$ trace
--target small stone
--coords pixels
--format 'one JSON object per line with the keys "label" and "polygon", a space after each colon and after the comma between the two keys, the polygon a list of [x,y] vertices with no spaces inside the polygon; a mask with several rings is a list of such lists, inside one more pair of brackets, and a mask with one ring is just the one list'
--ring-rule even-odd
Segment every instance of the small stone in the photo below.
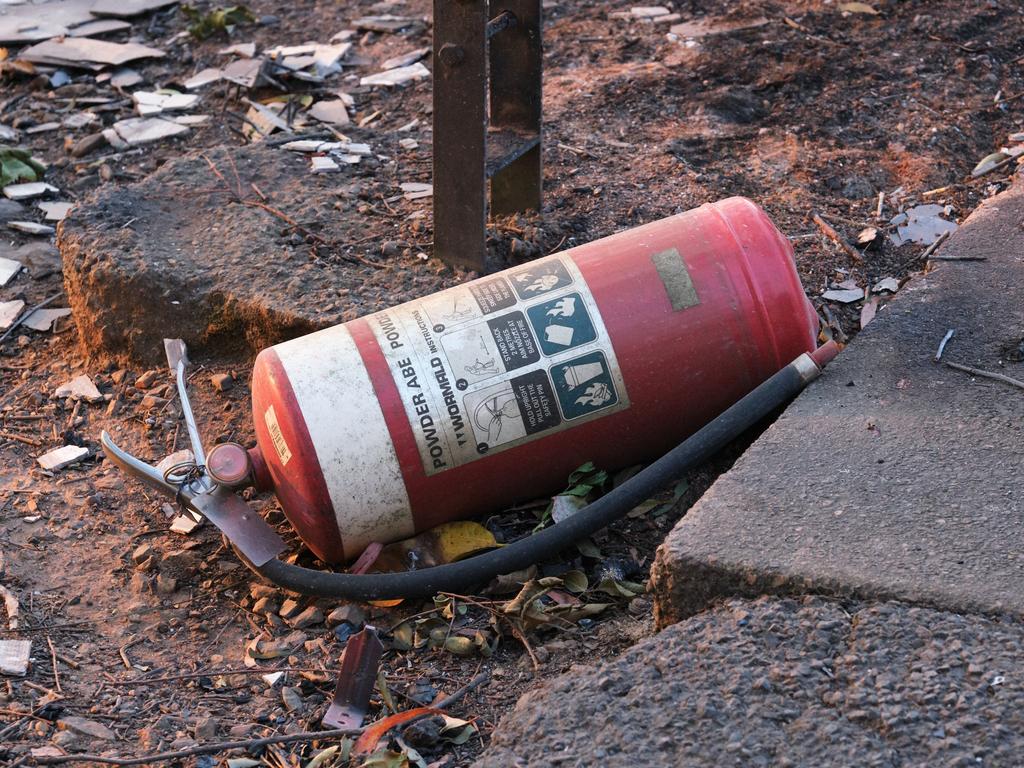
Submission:
{"label": "small stone", "polygon": [[315,606],[310,606],[299,614],[288,620],[288,623],[295,628],[304,628],[323,623],[324,616],[321,610]]}
{"label": "small stone", "polygon": [[57,723],[73,733],[93,738],[111,741],[116,740],[116,734],[111,730],[100,723],[80,717],[74,716],[68,716],[60,719]]}
{"label": "small stone", "polygon": [[37,461],[43,469],[51,471],[57,471],[77,462],[85,458],[89,455],[89,450],[83,447],[71,445],[67,445],[62,447],[48,452],[37,458]]}
{"label": "small stone", "polygon": [[149,579],[141,572],[138,571],[132,574],[129,584],[131,591],[137,594],[147,593],[150,591],[149,584]]}
{"label": "small stone", "polygon": [[218,725],[217,721],[211,717],[199,719],[195,726],[194,732],[196,740],[206,741],[214,739],[217,735]]}
{"label": "small stone", "polygon": [[279,611],[279,606],[276,601],[269,597],[261,597],[253,604],[252,609],[253,612],[259,614],[275,614]]}
{"label": "small stone", "polygon": [[98,490],[118,492],[124,490],[125,485],[123,479],[112,471],[95,479],[94,484]]}
{"label": "small stone", "polygon": [[154,395],[146,395],[140,402],[140,407],[145,410],[149,410],[166,405],[168,401],[167,399]]}
{"label": "small stone", "polygon": [[281,607],[278,613],[282,618],[289,619],[299,613],[301,608],[299,603],[295,599],[288,598],[282,602]]}
{"label": "small stone", "polygon": [[156,370],[149,370],[138,377],[135,382],[135,388],[142,390],[149,389],[156,381],[160,377],[160,372]]}
{"label": "small stone", "polygon": [[88,402],[98,402],[104,398],[88,375],[82,374],[59,386],[54,393],[54,397],[58,398],[71,397],[85,400]]}
{"label": "small stone", "polygon": [[253,724],[235,724],[229,729],[228,734],[232,739],[239,739],[248,737],[253,728]]}
{"label": "small stone", "polygon": [[90,153],[107,145],[108,143],[107,139],[103,132],[99,132],[84,137],[73,144],[70,153],[73,157],[82,157]]}
{"label": "small stone", "polygon": [[174,593],[177,589],[177,580],[173,577],[162,573],[157,576],[156,587],[158,594],[166,596]]}
{"label": "small stone", "polygon": [[334,633],[338,641],[345,644],[349,638],[356,632],[356,628],[347,622],[343,622],[334,627]]}
{"label": "small stone", "polygon": [[53,744],[66,751],[76,751],[82,747],[82,741],[79,735],[71,731],[65,730],[57,732],[51,740]]}
{"label": "small stone", "polygon": [[160,563],[161,572],[182,579],[188,579],[193,577],[197,574],[201,559],[198,553],[193,550],[181,549],[165,553]]}
{"label": "small stone", "polygon": [[347,623],[356,628],[362,627],[365,622],[365,613],[356,605],[347,604],[338,607],[332,610],[328,615],[326,619],[328,626],[334,626],[343,623]]}
{"label": "small stone", "polygon": [[230,373],[220,373],[218,374],[214,374],[211,378],[211,382],[216,389],[221,392],[225,392],[231,389],[234,384],[234,380]]}
{"label": "small stone", "polygon": [[445,723],[444,719],[438,716],[433,716],[421,719],[407,726],[402,733],[403,740],[417,750],[433,748],[441,739],[441,729]]}
{"label": "small stone", "polygon": [[258,599],[264,597],[278,597],[280,593],[277,588],[265,584],[257,583],[251,583],[249,595],[254,599]]}
{"label": "small stone", "polygon": [[293,687],[285,686],[281,690],[283,704],[286,710],[290,712],[299,712],[303,707],[303,702],[300,694],[297,688]]}
{"label": "small stone", "polygon": [[652,602],[650,599],[643,597],[635,597],[630,602],[628,606],[629,613],[635,616],[642,616],[650,613],[652,608]]}
{"label": "small stone", "polygon": [[147,543],[143,543],[134,550],[132,554],[132,560],[137,564],[143,563],[151,558],[154,552],[153,547]]}

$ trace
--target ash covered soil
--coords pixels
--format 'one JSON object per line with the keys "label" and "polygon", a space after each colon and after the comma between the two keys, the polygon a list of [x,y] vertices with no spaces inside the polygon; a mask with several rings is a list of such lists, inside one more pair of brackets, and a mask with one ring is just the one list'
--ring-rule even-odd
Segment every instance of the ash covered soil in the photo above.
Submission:
{"label": "ash covered soil", "polygon": [[[831,335],[841,339],[856,333],[861,307],[822,303],[819,294],[832,282],[852,280],[860,287],[921,270],[923,246],[879,242],[854,260],[810,222],[816,210],[850,242],[869,225],[881,228],[903,206],[937,202],[957,221],[1009,182],[1000,172],[968,181],[972,167],[1021,126],[1020,7],[996,2],[873,2],[880,14],[848,13],[821,2],[677,3],[681,19],[739,28],[690,41],[668,39],[665,26],[615,17],[628,4],[550,3],[545,26],[545,210],[493,222],[488,247],[495,266],[544,255],[730,195],[743,194],[762,204],[795,246],[799,272]],[[0,620],[0,639],[31,639],[33,660],[27,677],[0,677],[0,761],[32,763],[31,749],[142,755],[228,738],[247,738],[315,729],[326,707],[345,636],[315,614],[287,655],[259,661],[260,672],[295,668],[272,686],[244,665],[247,645],[297,631],[279,612],[285,595],[259,588],[208,526],[185,538],[169,532],[165,501],[120,476],[98,451],[99,430],[107,429],[140,458],[156,461],[187,442],[168,374],[139,379],[148,368],[88,357],[67,318],[48,333],[21,328],[0,344],[0,581],[20,602],[20,626],[12,631]],[[272,230],[295,280],[314,289],[329,280],[347,291],[329,310],[343,316],[363,314],[471,277],[430,259],[430,201],[401,198],[400,182],[430,182],[430,80],[397,89],[364,89],[340,75],[322,86],[289,83],[294,91],[351,93],[354,125],[343,133],[374,148],[374,157],[326,177],[311,177],[306,159],[279,151],[266,201],[302,227],[196,186],[237,242],[225,261],[244,280],[244,234],[235,217]],[[524,643],[506,635],[491,657],[459,656],[439,648],[399,650],[389,638],[383,668],[387,691],[399,710],[456,691],[484,669],[492,676],[452,710],[476,724],[478,733],[459,746],[427,733],[417,747],[429,762],[467,766],[483,751],[498,720],[538,680],[624,649],[652,631],[648,599],[595,591],[604,574],[641,584],[663,534],[729,460],[728,455],[664,497],[669,507],[627,519],[595,541],[600,557],[573,552],[549,571],[582,570],[592,587],[580,600],[612,603],[604,612],[561,631],[532,630]],[[86,202],[64,227],[89,219],[90,200],[111,200],[185,154],[241,145],[242,94],[218,87],[205,91],[198,111],[213,117],[186,136],[122,153],[106,148],[75,158],[67,150],[97,126],[30,134],[27,129],[91,107],[83,99],[105,95],[122,99],[121,111],[95,111],[103,125],[130,114],[130,102],[89,74],[71,72],[73,82],[55,89],[43,78],[8,73],[0,83],[0,123],[20,129],[20,144],[51,165],[46,177],[69,200]],[[133,20],[133,36],[170,52],[166,59],[136,66],[150,88],[172,85],[220,61],[217,50],[231,42],[255,41],[261,48],[326,40],[356,17],[380,12],[428,18],[405,33],[358,33],[346,73],[370,74],[386,59],[430,44],[429,3],[289,3],[255,2],[249,7],[267,23],[239,25],[232,37],[196,42],[180,34],[188,24],[175,7]],[[192,384],[206,441],[252,440],[247,389],[250,355],[244,346],[225,344],[203,351]],[[38,246],[28,269],[0,291],[0,300],[34,304],[63,290],[59,260]],[[51,475],[40,469],[34,457],[67,443],[87,447],[89,459]],[[58,385],[87,372],[108,400],[94,405],[52,396]],[[420,603],[389,608],[361,606],[365,620],[386,630],[435,606]],[[487,630],[497,595],[464,598],[466,629]],[[490,521],[501,537],[521,536],[534,522],[532,509],[517,509]],[[270,765],[292,765],[318,749],[304,744],[271,747],[257,756]],[[219,392],[210,377],[232,371],[235,387]],[[270,520],[287,530],[270,499],[256,500]],[[30,240],[7,231],[0,256]],[[222,755],[187,758],[186,765],[219,765]],[[387,697],[374,693],[371,719],[385,713]],[[193,673],[203,674],[148,684],[128,681]],[[338,603],[300,600],[328,615]],[[328,232],[325,247],[304,233]],[[312,557],[288,537],[303,563]],[[128,215],[105,226],[132,227]],[[881,218],[876,217],[879,192],[886,194]]]}

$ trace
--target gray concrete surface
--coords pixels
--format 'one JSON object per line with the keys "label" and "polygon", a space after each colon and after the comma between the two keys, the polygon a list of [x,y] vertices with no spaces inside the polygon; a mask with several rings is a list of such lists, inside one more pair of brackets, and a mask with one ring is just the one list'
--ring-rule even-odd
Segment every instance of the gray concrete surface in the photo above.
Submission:
{"label": "gray concrete surface", "polygon": [[594,667],[579,667],[524,696],[502,722],[475,768],[693,766],[975,766],[1018,767],[1024,754],[1024,679],[1019,670],[1024,649],[1024,627],[1017,620],[967,616],[892,603],[845,605],[810,596],[801,598],[734,599],[670,627],[614,659]]}
{"label": "gray concrete surface", "polygon": [[[251,354],[271,344],[360,316],[459,282],[460,276],[434,262],[419,262],[411,244],[392,241],[388,255],[380,253],[388,237],[398,234],[393,228],[375,233],[369,219],[357,211],[367,201],[396,193],[398,184],[373,172],[379,161],[369,156],[346,177],[310,173],[308,157],[277,148],[256,145],[240,148],[218,148],[170,160],[155,172],[134,184],[102,186],[61,224],[57,237],[63,260],[66,292],[81,339],[89,354],[154,363],[163,360],[163,337],[182,337],[194,353]],[[264,208],[264,204],[288,216],[303,232]],[[315,244],[304,232],[312,233],[321,240]]]}
{"label": "gray concrete surface", "polygon": [[1019,187],[982,205],[939,252],[943,256],[984,256],[986,261],[936,262],[933,272],[912,280],[830,366],[825,376],[806,390],[679,522],[659,551],[652,575],[658,624],[664,626],[699,612],[720,596],[810,592],[866,599],[895,599],[952,610],[1024,614],[1024,390],[967,375],[932,362],[938,345],[948,328],[957,332],[946,348],[944,359],[1024,379],[1024,363],[1006,361],[1007,350],[1018,346],[1024,334],[1024,190]]}

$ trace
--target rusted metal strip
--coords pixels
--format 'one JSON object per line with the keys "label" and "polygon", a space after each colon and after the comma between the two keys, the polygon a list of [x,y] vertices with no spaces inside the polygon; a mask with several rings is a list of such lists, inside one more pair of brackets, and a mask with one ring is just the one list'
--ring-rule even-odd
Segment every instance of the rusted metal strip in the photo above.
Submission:
{"label": "rusted metal strip", "polygon": [[487,0],[434,0],[434,52],[433,157],[434,253],[447,264],[482,271],[484,266],[484,245],[486,233],[486,177],[487,89],[486,66],[488,7]]}
{"label": "rusted metal strip", "polygon": [[490,122],[492,130],[517,139],[517,144],[501,153],[496,148],[489,153],[497,162],[488,162],[491,178],[491,209],[493,213],[503,214],[539,208],[541,203],[542,170],[541,157],[542,40],[541,31],[542,15],[541,0],[501,0],[502,12],[495,17],[495,23],[507,13],[516,19],[515,25],[506,27],[490,41]]}
{"label": "rusted metal strip", "polygon": [[366,626],[362,631],[354,635],[348,640],[339,670],[334,698],[322,721],[322,725],[333,728],[359,728],[368,712],[370,696],[376,681],[380,657],[384,649],[374,627]]}

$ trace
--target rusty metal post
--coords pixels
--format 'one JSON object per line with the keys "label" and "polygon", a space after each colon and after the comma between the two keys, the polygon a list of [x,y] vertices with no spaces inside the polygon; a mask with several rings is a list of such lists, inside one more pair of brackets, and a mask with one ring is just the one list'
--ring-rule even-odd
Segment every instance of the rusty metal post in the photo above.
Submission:
{"label": "rusty metal post", "polygon": [[509,16],[515,21],[505,24],[499,34],[495,32],[489,48],[490,71],[490,124],[492,130],[513,133],[522,153],[494,172],[491,181],[491,209],[493,213],[504,214],[539,208],[541,203],[542,172],[541,155],[541,106],[542,84],[541,0],[497,0],[501,4],[491,24]]}
{"label": "rusty metal post", "polygon": [[541,197],[541,0],[493,0],[493,7],[488,0],[434,0],[434,105],[433,109],[434,247],[436,255],[446,263],[483,272],[485,265],[488,178],[491,184],[491,208],[496,213],[508,213],[539,208]]}
{"label": "rusty metal post", "polygon": [[434,252],[446,264],[482,271],[484,265],[484,249],[487,216],[486,191],[487,79],[486,75],[488,0],[434,0],[433,61],[434,69],[433,122],[433,166]]}

